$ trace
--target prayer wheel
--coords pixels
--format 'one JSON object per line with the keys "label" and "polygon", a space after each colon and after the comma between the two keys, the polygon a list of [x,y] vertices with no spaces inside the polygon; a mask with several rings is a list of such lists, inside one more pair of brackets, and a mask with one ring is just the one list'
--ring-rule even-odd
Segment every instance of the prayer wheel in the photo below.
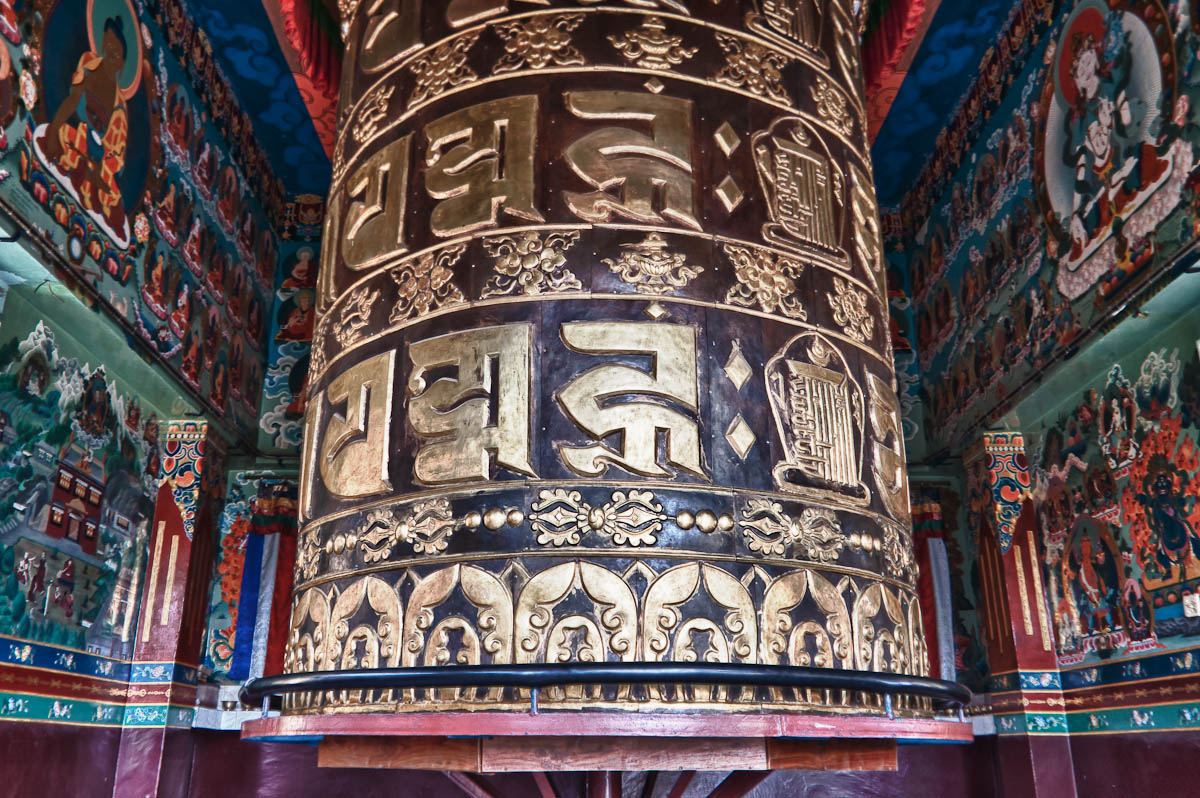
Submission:
{"label": "prayer wheel", "polygon": [[[927,675],[928,666],[918,603],[905,460],[889,333],[886,283],[862,92],[858,23],[849,0],[639,0],[588,2],[363,0],[344,4],[346,45],[333,182],[327,210],[303,452],[302,515],[286,671],[290,673],[444,665],[593,662],[729,662]],[[841,691],[736,686],[572,685],[542,691],[543,708],[883,713],[882,701]],[[288,713],[528,710],[528,695],[515,687],[458,687],[297,693],[284,703]],[[896,710],[919,715],[929,707],[914,700]]]}

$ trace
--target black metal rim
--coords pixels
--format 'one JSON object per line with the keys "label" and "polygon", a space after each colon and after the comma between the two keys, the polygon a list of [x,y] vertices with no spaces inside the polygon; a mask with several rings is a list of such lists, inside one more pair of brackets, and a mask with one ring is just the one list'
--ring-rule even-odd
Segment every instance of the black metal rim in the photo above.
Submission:
{"label": "black metal rim", "polygon": [[238,693],[241,701],[252,706],[271,696],[308,691],[456,687],[512,687],[534,689],[573,684],[639,684],[656,683],[832,689],[892,696],[905,695],[931,699],[936,708],[960,708],[971,702],[971,690],[958,683],[924,677],[868,671],[854,671],[798,666],[761,665],[740,663],[608,662],[600,663],[524,664],[457,666],[453,665],[357,670],[337,670],[269,676],[247,681]]}

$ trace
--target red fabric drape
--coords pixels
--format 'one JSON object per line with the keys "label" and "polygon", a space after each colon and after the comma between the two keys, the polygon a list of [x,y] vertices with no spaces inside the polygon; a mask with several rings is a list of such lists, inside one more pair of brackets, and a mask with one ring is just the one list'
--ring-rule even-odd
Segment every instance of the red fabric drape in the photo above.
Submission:
{"label": "red fabric drape", "polygon": [[268,675],[283,673],[284,658],[289,632],[291,601],[297,544],[296,534],[294,529],[281,534],[275,579],[264,673]]}
{"label": "red fabric drape", "polygon": [[283,18],[286,38],[299,57],[302,70],[320,93],[336,92],[340,80],[341,52],[336,24],[325,9],[313,0],[279,0]]}
{"label": "red fabric drape", "polygon": [[264,483],[255,502],[252,531],[257,534],[279,534],[279,546],[273,585],[260,585],[260,591],[270,590],[272,595],[267,643],[264,661],[264,673],[269,675],[282,673],[285,652],[289,631],[289,621],[297,543],[297,485],[290,481]]}
{"label": "red fabric drape", "polygon": [[896,69],[906,50],[918,32],[926,9],[926,0],[892,0],[880,19],[878,25],[865,36],[862,48],[866,93],[869,97],[882,86]]}

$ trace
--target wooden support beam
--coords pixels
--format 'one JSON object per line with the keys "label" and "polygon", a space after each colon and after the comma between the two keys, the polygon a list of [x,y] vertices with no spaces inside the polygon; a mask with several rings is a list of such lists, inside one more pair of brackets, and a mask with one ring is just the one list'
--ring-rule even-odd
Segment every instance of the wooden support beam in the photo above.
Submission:
{"label": "wooden support beam", "polygon": [[853,716],[837,717],[796,713],[748,713],[577,712],[545,712],[541,713],[479,712],[350,713],[330,715],[291,715],[257,718],[242,724],[242,739],[301,737],[379,736],[384,737],[428,736],[476,737],[493,736],[578,736],[644,738],[736,738],[761,740],[766,738],[851,739],[892,739],[970,743],[974,738],[971,723],[945,718],[929,719],[877,716]]}
{"label": "wooden support beam", "polygon": [[540,798],[558,798],[555,790],[546,773],[542,771],[534,771],[532,775],[539,790]]}
{"label": "wooden support beam", "polygon": [[[627,771],[686,771],[671,789],[668,798],[680,798],[690,781],[689,771],[768,771],[782,769],[841,771],[895,771],[898,765],[895,740],[807,740],[744,738],[600,737],[555,737],[527,736],[474,738],[359,736],[328,736],[318,745],[318,765],[322,767],[429,769],[458,772],[534,772],[542,798],[556,798],[544,772],[583,771]],[[651,798],[655,784],[649,776],[641,798]]]}
{"label": "wooden support beam", "polygon": [[653,794],[657,783],[660,771],[654,770],[650,770],[646,772],[645,779],[641,793],[641,798],[653,798]]}
{"label": "wooden support beam", "polygon": [[481,768],[483,772],[550,771],[698,770],[767,769],[766,744],[762,739],[701,738],[555,737],[509,737],[484,739],[481,746]]}
{"label": "wooden support beam", "polygon": [[767,741],[768,770],[871,771],[898,771],[897,746],[895,740],[863,739],[805,740],[772,739]]}
{"label": "wooden support beam", "polygon": [[496,794],[481,782],[478,777],[467,773],[448,771],[443,774],[471,798],[500,798]]}
{"label": "wooden support beam", "polygon": [[669,793],[667,798],[681,798],[684,793],[696,774],[692,769],[681,773]]}
{"label": "wooden support beam", "polygon": [[708,798],[742,798],[771,775],[771,771],[734,771],[728,776],[709,794]]}
{"label": "wooden support beam", "polygon": [[450,739],[443,737],[383,737],[349,736],[324,738],[318,746],[318,767],[386,768],[391,769],[424,769],[463,772],[481,772],[480,745],[478,739]]}

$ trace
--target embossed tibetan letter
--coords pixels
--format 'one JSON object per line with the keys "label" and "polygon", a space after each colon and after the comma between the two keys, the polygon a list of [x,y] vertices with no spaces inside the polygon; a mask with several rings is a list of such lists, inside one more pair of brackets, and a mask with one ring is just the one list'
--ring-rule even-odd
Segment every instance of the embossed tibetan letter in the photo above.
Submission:
{"label": "embossed tibetan letter", "polygon": [[615,215],[646,223],[661,223],[666,220],[701,230],[694,211],[694,181],[691,153],[693,103],[689,100],[619,91],[583,91],[565,93],[567,108],[578,117],[591,120],[631,120],[649,123],[651,135],[623,127],[606,127],[579,138],[565,148],[564,156],[575,173],[598,190],[590,193],[566,193],[567,204],[573,213],[590,222],[607,222]]}
{"label": "embossed tibetan letter", "polygon": [[421,0],[370,0],[365,10],[365,21],[357,58],[357,66],[365,73],[378,72],[421,46]]}
{"label": "embossed tibetan letter", "polygon": [[690,326],[634,322],[566,322],[561,329],[562,340],[577,353],[600,355],[651,355],[653,374],[622,364],[599,365],[579,375],[555,394],[564,413],[580,428],[599,441],[618,432],[622,435],[621,452],[600,443],[575,447],[561,442],[555,444],[567,466],[579,474],[601,475],[611,463],[641,476],[672,476],[671,472],[657,463],[658,430],[666,432],[666,460],[681,469],[703,478],[698,423],[688,415],[651,401],[611,401],[632,395],[648,396],[675,402],[694,414],[698,412],[697,331]]}
{"label": "embossed tibetan letter", "polygon": [[[416,453],[414,471],[417,481],[431,485],[490,479],[491,475],[490,455],[494,455],[496,465],[525,475],[536,476],[531,464],[530,419],[530,398],[532,329],[530,324],[512,324],[451,333],[411,344],[408,352],[414,366],[408,382],[408,419],[417,435],[431,440]],[[441,377],[428,386],[425,377],[430,371],[457,368],[456,377]]]}
{"label": "embossed tibetan letter", "polygon": [[396,140],[373,155],[351,175],[346,184],[346,198],[351,201],[347,207],[343,224],[341,246],[345,267],[351,270],[360,270],[405,250],[404,239],[404,217],[412,134]]}
{"label": "embossed tibetan letter", "polygon": [[344,498],[356,498],[388,491],[392,488],[388,476],[388,432],[392,401],[395,353],[389,351],[359,363],[330,382],[326,397],[332,408],[345,403],[345,415],[334,412],[325,428],[318,457],[321,476],[327,490],[334,495]]}
{"label": "embossed tibetan letter", "polygon": [[545,219],[534,205],[534,162],[538,100],[535,95],[522,95],[494,100],[468,107],[432,122],[424,128],[428,141],[426,188],[431,197],[442,200],[431,213],[431,229],[437,236],[448,237],[496,225],[500,210],[529,221],[540,222]]}

